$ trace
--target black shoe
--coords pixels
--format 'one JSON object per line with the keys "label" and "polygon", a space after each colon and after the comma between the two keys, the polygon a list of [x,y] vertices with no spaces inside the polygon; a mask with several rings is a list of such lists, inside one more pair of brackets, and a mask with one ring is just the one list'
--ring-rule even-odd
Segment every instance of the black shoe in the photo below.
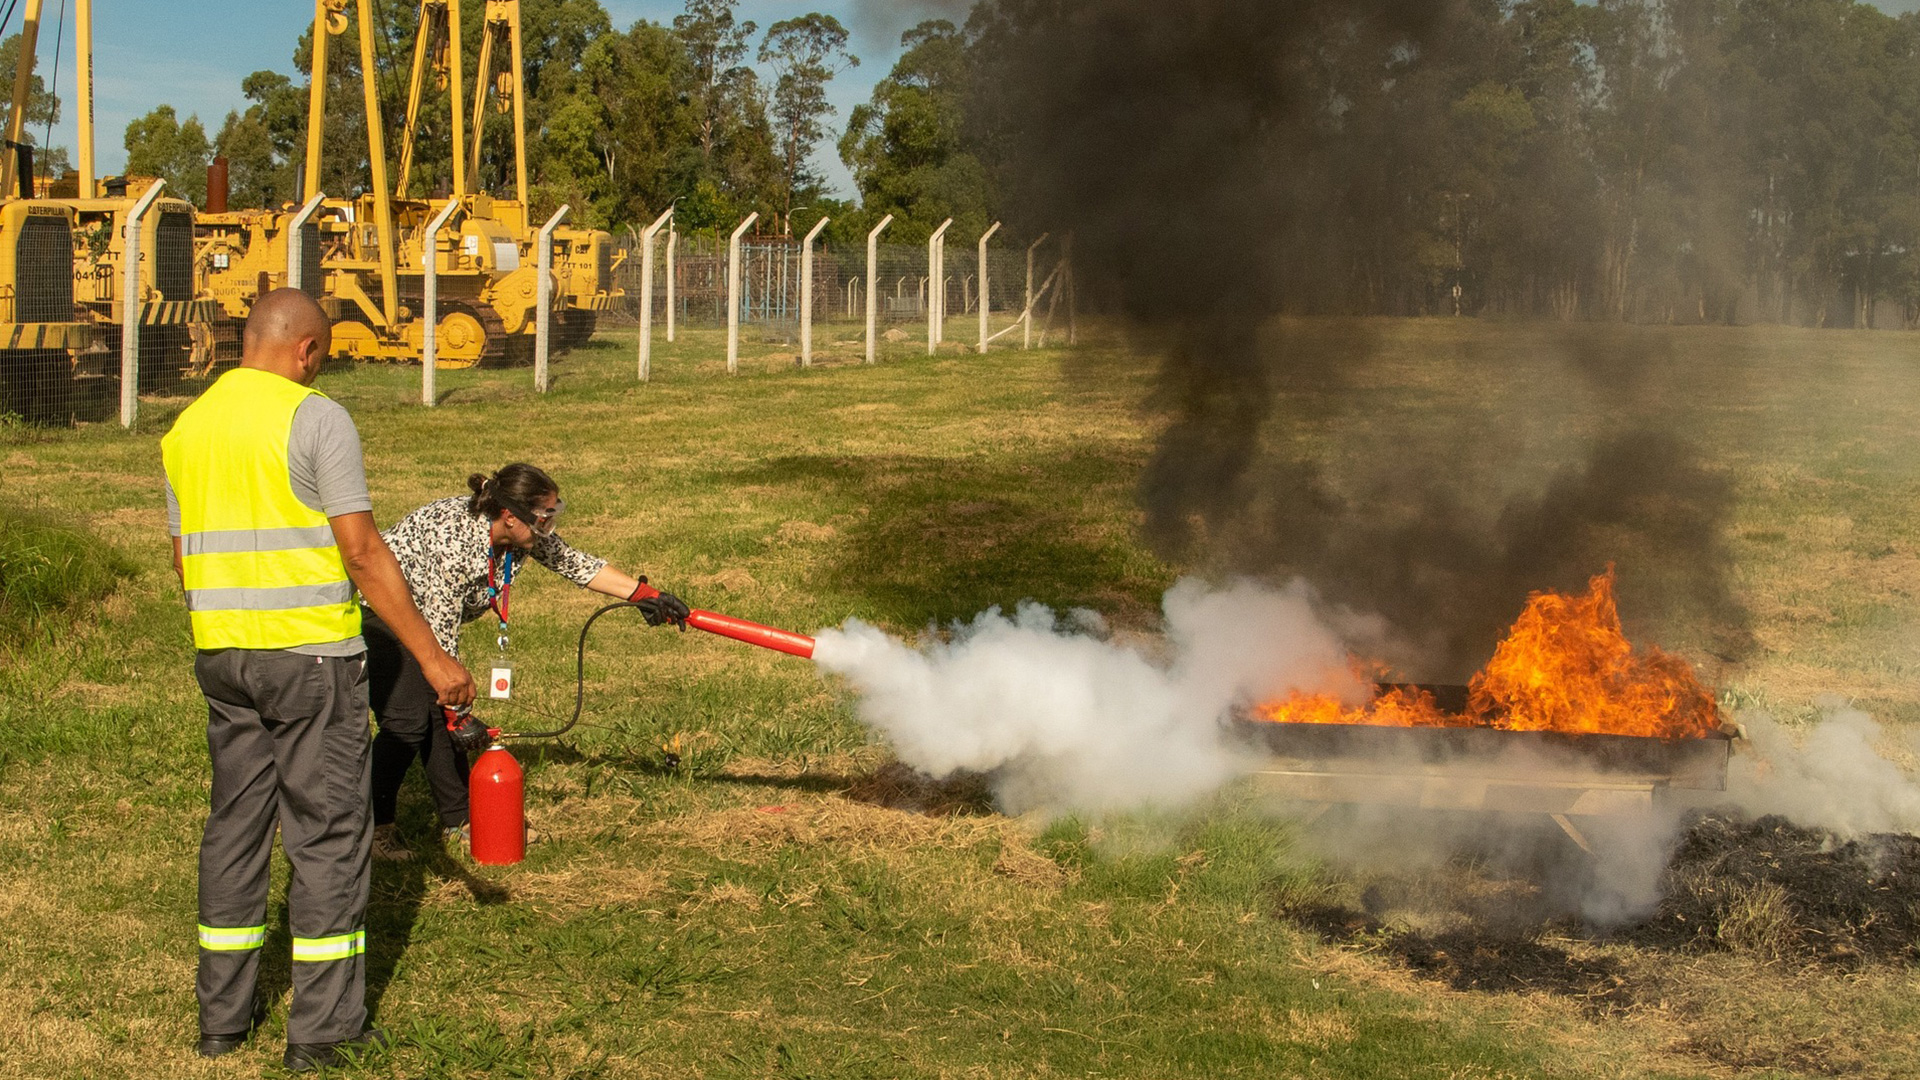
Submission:
{"label": "black shoe", "polygon": [[283,1060],[284,1065],[290,1072],[303,1072],[319,1068],[348,1064],[368,1052],[385,1048],[391,1044],[384,1032],[370,1027],[357,1036],[336,1042],[316,1043],[288,1043]]}
{"label": "black shoe", "polygon": [[202,1033],[197,1044],[197,1053],[204,1058],[216,1058],[240,1048],[249,1037],[250,1031],[234,1034],[216,1034]]}

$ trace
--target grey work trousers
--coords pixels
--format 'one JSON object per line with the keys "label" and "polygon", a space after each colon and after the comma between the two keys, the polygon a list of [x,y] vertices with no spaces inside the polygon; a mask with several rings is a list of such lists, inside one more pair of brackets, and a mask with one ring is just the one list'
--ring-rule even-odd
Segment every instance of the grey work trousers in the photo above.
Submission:
{"label": "grey work trousers", "polygon": [[364,919],[370,880],[368,681],[364,656],[318,657],[284,651],[232,649],[198,653],[194,672],[209,705],[208,743],[212,761],[211,804],[199,856],[200,944],[197,985],[202,1033],[238,1034],[251,1028],[270,881],[270,860],[276,823],[291,867],[287,904],[293,947],[293,997],[286,1030],[289,1043],[323,1043],[352,1038],[366,1029]]}

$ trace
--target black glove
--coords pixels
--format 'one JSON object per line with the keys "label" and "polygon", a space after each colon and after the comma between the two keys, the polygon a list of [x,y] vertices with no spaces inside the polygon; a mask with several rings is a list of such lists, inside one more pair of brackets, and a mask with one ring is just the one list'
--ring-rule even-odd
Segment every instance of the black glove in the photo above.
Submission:
{"label": "black glove", "polygon": [[469,712],[446,709],[447,727],[451,742],[457,750],[469,754],[487,749],[492,743],[492,732]]}
{"label": "black glove", "polygon": [[651,626],[658,626],[671,623],[684,632],[691,610],[682,600],[670,593],[662,592],[653,597],[640,600],[637,605],[647,623]]}
{"label": "black glove", "polygon": [[649,584],[643,575],[638,579],[638,585],[628,599],[637,606],[648,624],[655,627],[671,622],[684,632],[691,610],[682,600],[670,593],[661,592]]}

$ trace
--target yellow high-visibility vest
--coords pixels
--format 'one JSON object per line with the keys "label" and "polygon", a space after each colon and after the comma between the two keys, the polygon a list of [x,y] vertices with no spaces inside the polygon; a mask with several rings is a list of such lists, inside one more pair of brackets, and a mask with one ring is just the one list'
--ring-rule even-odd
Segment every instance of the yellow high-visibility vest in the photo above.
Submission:
{"label": "yellow high-visibility vest", "polygon": [[227,648],[278,649],[348,640],[361,632],[360,609],[326,515],[302,503],[290,485],[288,447],[295,411],[314,390],[270,372],[244,367],[230,370],[183,412],[161,443],[164,468],[180,507],[184,582],[196,648],[206,650]]}

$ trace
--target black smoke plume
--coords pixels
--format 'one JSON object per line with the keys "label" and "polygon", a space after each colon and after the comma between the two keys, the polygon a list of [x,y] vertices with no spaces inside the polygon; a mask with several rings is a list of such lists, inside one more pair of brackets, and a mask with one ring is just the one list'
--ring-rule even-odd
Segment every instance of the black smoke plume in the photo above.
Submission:
{"label": "black smoke plume", "polygon": [[1464,46],[1451,4],[1328,0],[1000,0],[975,11],[983,126],[999,142],[1006,199],[1033,229],[1072,230],[1081,296],[1106,298],[1165,359],[1155,403],[1167,427],[1141,486],[1150,540],[1167,559],[1275,580],[1304,575],[1328,600],[1385,616],[1407,645],[1398,655],[1422,678],[1461,678],[1481,662],[1534,588],[1574,589],[1618,558],[1622,606],[1630,616],[1710,624],[1709,647],[1729,657],[1745,647],[1746,618],[1728,589],[1723,524],[1732,502],[1728,481],[1699,464],[1692,446],[1659,406],[1676,379],[1672,358],[1637,335],[1570,328],[1541,359],[1592,412],[1567,417],[1540,461],[1527,446],[1491,452],[1513,437],[1510,417],[1463,412],[1453,444],[1420,452],[1390,431],[1342,438],[1346,426],[1359,423],[1381,324],[1340,318],[1344,299],[1364,294],[1370,228],[1423,163],[1393,135],[1421,118],[1382,111],[1385,87],[1417,85],[1437,51]]}

